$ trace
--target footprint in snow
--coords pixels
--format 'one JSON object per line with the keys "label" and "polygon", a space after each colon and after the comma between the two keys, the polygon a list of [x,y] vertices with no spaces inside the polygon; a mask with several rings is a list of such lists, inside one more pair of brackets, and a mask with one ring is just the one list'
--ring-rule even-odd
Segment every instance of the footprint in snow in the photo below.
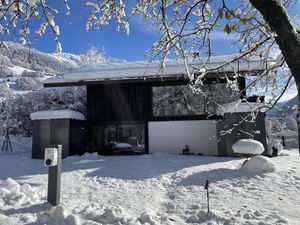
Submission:
{"label": "footprint in snow", "polygon": [[260,217],[264,215],[259,211],[257,209],[254,213],[255,216]]}
{"label": "footprint in snow", "polygon": [[295,180],[299,181],[300,179],[300,177],[296,176],[293,176]]}

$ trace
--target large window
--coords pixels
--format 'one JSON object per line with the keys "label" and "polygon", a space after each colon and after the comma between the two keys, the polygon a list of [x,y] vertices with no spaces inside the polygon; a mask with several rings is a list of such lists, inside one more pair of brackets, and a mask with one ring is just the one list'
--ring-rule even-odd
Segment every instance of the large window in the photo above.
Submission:
{"label": "large window", "polygon": [[239,98],[239,92],[238,85],[235,83],[230,85],[226,83],[217,83],[215,84],[205,84],[198,88],[196,92],[191,89],[188,85],[162,86],[153,87],[152,91],[153,93],[153,116],[157,117],[166,116],[173,116],[196,115],[204,115],[214,114],[219,106],[233,101]]}
{"label": "large window", "polygon": [[99,147],[109,146],[110,144],[114,142],[118,142],[127,143],[133,146],[145,147],[144,146],[144,125],[142,124],[122,124],[120,125],[109,125],[97,126],[93,127],[93,140],[95,144]]}

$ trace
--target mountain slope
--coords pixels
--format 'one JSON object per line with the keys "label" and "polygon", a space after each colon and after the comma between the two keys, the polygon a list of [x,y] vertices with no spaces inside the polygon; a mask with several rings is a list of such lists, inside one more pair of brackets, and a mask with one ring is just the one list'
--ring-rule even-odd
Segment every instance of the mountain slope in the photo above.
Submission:
{"label": "mountain slope", "polygon": [[268,112],[268,116],[273,117],[281,117],[290,116],[294,114],[297,108],[298,102],[299,104],[299,100],[298,96],[295,96],[295,97],[287,101],[283,102],[277,103],[276,107],[275,107]]}
{"label": "mountain slope", "polygon": [[[0,48],[0,88],[8,82],[9,89],[16,94],[22,94],[42,88],[41,82],[51,76],[59,75],[77,67],[93,63],[114,62],[119,60],[106,57],[94,47],[89,50],[84,54],[77,55],[68,53],[44,53],[35,49],[30,49],[18,43],[10,42],[2,42],[2,46]],[[0,93],[0,97],[4,95],[6,93]]]}
{"label": "mountain slope", "polygon": [[22,68],[26,71],[31,71],[38,72],[50,75],[66,72],[68,69],[76,67],[78,61],[66,61],[62,62],[51,55],[39,51],[34,49],[30,49],[24,46],[17,43],[11,42],[4,42],[4,47],[0,47],[0,63],[1,67],[7,70],[1,72],[1,77],[17,75],[16,74],[13,68],[17,67]]}

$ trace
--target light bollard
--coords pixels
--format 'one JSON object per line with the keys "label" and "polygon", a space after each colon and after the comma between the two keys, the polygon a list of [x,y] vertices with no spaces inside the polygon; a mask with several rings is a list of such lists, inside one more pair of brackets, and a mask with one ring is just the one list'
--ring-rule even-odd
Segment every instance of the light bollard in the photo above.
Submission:
{"label": "light bollard", "polygon": [[45,166],[48,166],[48,191],[47,202],[48,202],[54,206],[56,206],[60,204],[60,198],[61,178],[61,171],[62,145],[58,145],[58,147],[56,148],[45,148],[45,153],[44,162]]}

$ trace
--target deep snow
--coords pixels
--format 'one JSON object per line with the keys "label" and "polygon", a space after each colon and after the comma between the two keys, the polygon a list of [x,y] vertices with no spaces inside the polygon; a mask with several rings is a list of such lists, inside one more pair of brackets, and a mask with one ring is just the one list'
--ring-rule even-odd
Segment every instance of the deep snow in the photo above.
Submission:
{"label": "deep snow", "polygon": [[[87,154],[83,156],[74,156],[63,160],[62,177],[61,207],[52,207],[46,203],[47,169],[41,160],[30,159],[30,140],[23,138],[12,137],[14,152],[0,152],[0,224],[130,224],[134,225],[145,224],[236,224],[299,224],[300,218],[300,159],[296,150],[289,150],[290,156],[282,156],[270,159],[276,169],[270,173],[250,173],[240,169],[244,159],[236,158],[172,155],[159,153],[151,155],[106,157],[95,154]],[[203,186],[207,178],[210,182],[210,198],[211,213],[207,216],[206,209],[206,193]]]}

